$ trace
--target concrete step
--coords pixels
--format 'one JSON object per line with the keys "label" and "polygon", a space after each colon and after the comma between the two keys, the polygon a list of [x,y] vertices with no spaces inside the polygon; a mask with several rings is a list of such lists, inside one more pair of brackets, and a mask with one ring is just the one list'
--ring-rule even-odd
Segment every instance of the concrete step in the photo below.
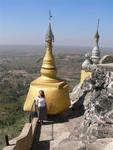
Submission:
{"label": "concrete step", "polygon": [[52,122],[47,122],[44,124],[40,126],[39,125],[36,132],[36,136],[33,143],[32,150],[52,150],[59,145],[61,141],[68,137],[75,127],[80,125],[80,123],[82,119],[82,117],[77,117],[79,118],[74,118],[69,120],[65,122],[60,123]]}

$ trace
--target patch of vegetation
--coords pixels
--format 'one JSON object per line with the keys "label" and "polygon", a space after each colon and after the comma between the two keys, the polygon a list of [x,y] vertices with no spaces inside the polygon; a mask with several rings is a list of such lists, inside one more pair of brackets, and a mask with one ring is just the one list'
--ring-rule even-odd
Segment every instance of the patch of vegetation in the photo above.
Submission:
{"label": "patch of vegetation", "polygon": [[17,101],[10,103],[1,104],[0,107],[0,149],[4,147],[5,143],[5,135],[8,135],[10,139],[11,139],[20,134],[20,132],[22,129],[25,123],[28,122],[28,114],[22,111],[24,110],[22,110],[23,104],[23,97],[20,97],[22,98],[18,101]]}

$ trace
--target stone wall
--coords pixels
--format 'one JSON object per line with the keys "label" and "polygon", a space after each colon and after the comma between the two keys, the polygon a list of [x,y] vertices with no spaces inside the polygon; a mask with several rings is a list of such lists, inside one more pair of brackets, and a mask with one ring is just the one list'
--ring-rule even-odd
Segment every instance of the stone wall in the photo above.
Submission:
{"label": "stone wall", "polygon": [[37,126],[37,118],[34,118],[31,123],[27,123],[25,124],[23,129],[19,136],[9,141],[9,146],[4,147],[3,150],[30,150],[32,145],[33,140]]}

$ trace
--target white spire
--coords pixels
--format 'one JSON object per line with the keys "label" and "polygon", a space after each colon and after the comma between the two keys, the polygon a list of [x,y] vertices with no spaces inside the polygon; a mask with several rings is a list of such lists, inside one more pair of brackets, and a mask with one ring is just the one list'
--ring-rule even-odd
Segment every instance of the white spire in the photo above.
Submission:
{"label": "white spire", "polygon": [[95,46],[92,51],[92,56],[91,57],[92,61],[94,64],[98,64],[100,59],[100,55],[99,42],[99,36],[100,38],[99,34],[98,29],[99,31],[99,20],[98,18],[97,29],[96,33],[94,37],[95,41]]}

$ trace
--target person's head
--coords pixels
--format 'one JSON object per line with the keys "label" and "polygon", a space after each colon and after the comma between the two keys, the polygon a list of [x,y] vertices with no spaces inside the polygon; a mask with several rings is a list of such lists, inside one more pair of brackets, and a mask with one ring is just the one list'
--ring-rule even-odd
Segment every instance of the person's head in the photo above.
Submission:
{"label": "person's head", "polygon": [[39,91],[39,96],[41,97],[45,97],[44,91],[42,90]]}

